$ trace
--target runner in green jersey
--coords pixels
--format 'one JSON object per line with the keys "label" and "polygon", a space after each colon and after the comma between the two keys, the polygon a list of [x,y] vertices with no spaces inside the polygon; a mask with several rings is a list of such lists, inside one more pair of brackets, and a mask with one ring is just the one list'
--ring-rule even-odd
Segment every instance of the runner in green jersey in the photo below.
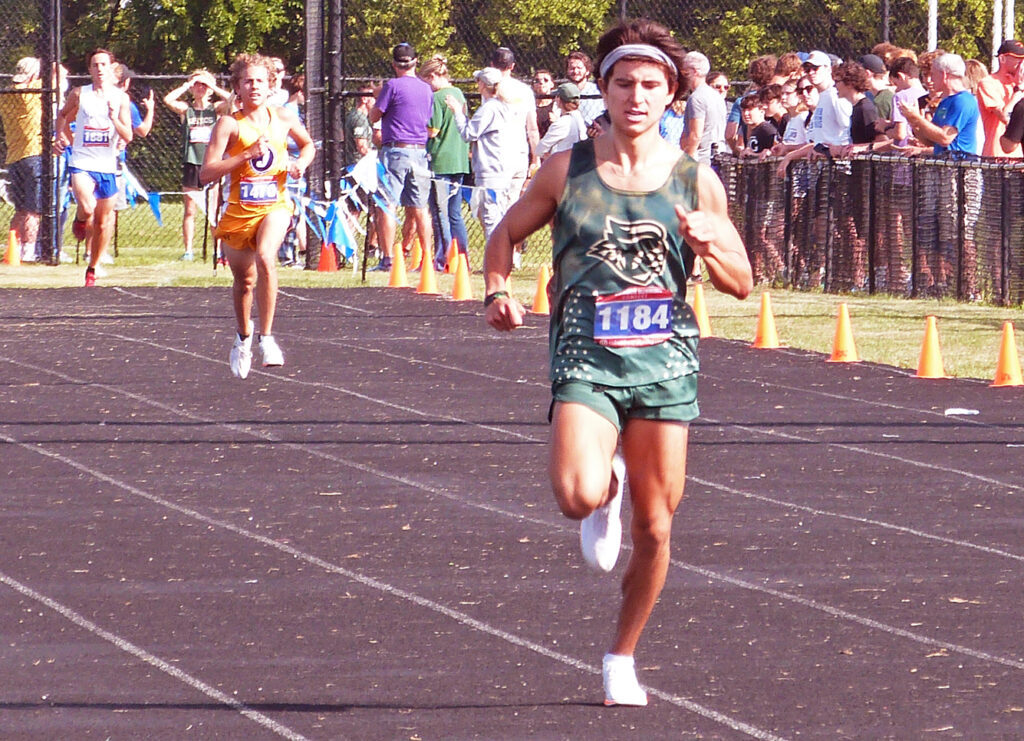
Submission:
{"label": "runner in green jersey", "polygon": [[[647,698],[636,677],[632,655],[663,586],[669,562],[672,517],[683,495],[689,419],[696,418],[697,326],[685,299],[686,278],[696,255],[703,260],[715,288],[742,299],[752,290],[751,270],[741,238],[728,218],[725,190],[715,174],[660,138],[658,124],[666,108],[686,91],[681,73],[685,51],[665,28],[648,20],[624,21],[603,35],[598,45],[599,84],[611,122],[609,131],[547,160],[522,198],[514,205],[489,239],[485,257],[486,319],[495,329],[507,331],[522,325],[524,310],[505,290],[512,263],[512,246],[554,219],[551,331],[552,429],[549,470],[556,500],[565,516],[581,521],[581,545],[588,564],[607,572],[615,566],[621,540],[619,513],[627,470],[630,485],[632,553],[623,578],[623,600],[613,641],[604,661],[605,704],[646,705]],[[621,438],[622,458],[615,454]]]}

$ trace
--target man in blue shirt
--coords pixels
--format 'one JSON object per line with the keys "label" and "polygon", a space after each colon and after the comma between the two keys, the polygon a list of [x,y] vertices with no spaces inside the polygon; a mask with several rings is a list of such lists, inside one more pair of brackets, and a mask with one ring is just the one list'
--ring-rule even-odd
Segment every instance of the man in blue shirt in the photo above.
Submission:
{"label": "man in blue shirt", "polygon": [[948,53],[940,56],[932,64],[930,84],[934,92],[941,92],[944,96],[930,121],[924,118],[919,109],[913,102],[898,104],[919,141],[933,145],[933,154],[937,156],[948,156],[957,159],[975,160],[979,156],[977,131],[980,117],[979,107],[975,96],[967,90],[965,81],[966,67],[963,59],[959,55]]}

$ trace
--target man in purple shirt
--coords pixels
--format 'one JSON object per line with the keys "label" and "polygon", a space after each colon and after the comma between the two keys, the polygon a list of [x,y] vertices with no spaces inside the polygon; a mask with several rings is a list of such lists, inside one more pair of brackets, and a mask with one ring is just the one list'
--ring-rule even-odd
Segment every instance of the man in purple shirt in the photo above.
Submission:
{"label": "man in purple shirt", "polygon": [[[427,206],[430,190],[430,173],[426,151],[427,125],[433,112],[433,92],[430,85],[416,76],[417,54],[409,43],[402,43],[393,48],[392,63],[395,77],[385,82],[376,95],[376,103],[369,113],[370,123],[381,121],[382,145],[378,156],[387,174],[385,183],[391,203],[396,206],[399,202],[406,210],[406,221],[412,221],[421,246],[433,245],[431,220]],[[392,215],[382,209],[376,222],[378,242],[384,252],[379,269],[389,269],[394,244],[396,223]]]}

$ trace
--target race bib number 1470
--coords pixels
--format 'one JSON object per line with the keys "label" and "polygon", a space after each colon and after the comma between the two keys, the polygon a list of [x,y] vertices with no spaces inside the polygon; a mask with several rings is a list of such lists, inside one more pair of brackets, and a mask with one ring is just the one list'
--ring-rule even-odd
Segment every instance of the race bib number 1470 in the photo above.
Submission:
{"label": "race bib number 1470", "polygon": [[672,317],[673,293],[667,289],[655,287],[634,287],[615,294],[597,297],[595,306],[594,339],[600,344],[612,347],[638,347],[659,344],[672,336]]}

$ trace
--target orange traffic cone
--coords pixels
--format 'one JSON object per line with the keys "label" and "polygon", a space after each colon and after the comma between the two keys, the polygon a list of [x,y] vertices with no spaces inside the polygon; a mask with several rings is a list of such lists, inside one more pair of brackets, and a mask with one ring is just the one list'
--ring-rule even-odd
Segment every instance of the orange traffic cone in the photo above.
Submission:
{"label": "orange traffic cone", "polygon": [[458,253],[457,265],[453,290],[452,299],[458,301],[464,301],[473,299],[469,273],[468,260],[464,254]]}
{"label": "orange traffic cone", "polygon": [[703,284],[698,282],[693,285],[693,296],[692,307],[697,323],[699,330],[699,336],[702,338],[714,336],[712,332],[708,316],[704,299]]}
{"label": "orange traffic cone", "polygon": [[9,238],[8,245],[4,259],[4,263],[18,267],[21,263],[20,254],[20,244],[15,229],[9,230]]}
{"label": "orange traffic cone", "polygon": [[926,332],[920,355],[916,377],[933,379],[946,378],[944,371],[937,329],[937,321],[935,316],[927,316],[926,321]]}
{"label": "orange traffic cone", "polygon": [[538,274],[535,295],[532,306],[531,312],[537,314],[550,315],[550,304],[548,296],[548,285],[550,281],[550,271],[547,265],[542,265]]}
{"label": "orange traffic cone", "polygon": [[409,287],[407,279],[405,262],[403,250],[401,244],[395,244],[392,249],[392,262],[389,277],[388,287],[399,288],[405,288]]}
{"label": "orange traffic cone", "polygon": [[460,254],[458,248],[457,240],[453,238],[451,242],[446,256],[446,260],[444,272],[446,274],[454,274],[457,272],[458,256]]}
{"label": "orange traffic cone", "polygon": [[1022,372],[1014,337],[1014,330],[1012,322],[1006,321],[1003,326],[1002,341],[998,359],[996,372],[992,387],[1013,386],[1024,386],[1024,378],[1022,378]]}
{"label": "orange traffic cone", "polygon": [[334,243],[323,243],[321,247],[317,270],[320,272],[333,272],[338,270],[337,260]]}
{"label": "orange traffic cone", "polygon": [[752,347],[762,349],[774,349],[780,347],[774,319],[771,308],[770,294],[766,290],[762,295],[761,304],[756,333]]}
{"label": "orange traffic cone", "polygon": [[439,293],[437,283],[433,260],[432,250],[428,247],[422,254],[422,258],[420,279],[415,293],[422,294],[434,295]]}
{"label": "orange traffic cone", "polygon": [[826,362],[840,362],[853,363],[860,362],[853,338],[849,315],[846,303],[840,303],[832,354]]}
{"label": "orange traffic cone", "polygon": [[421,269],[421,262],[423,258],[423,250],[420,244],[418,237],[415,237],[411,251],[411,257],[409,267],[413,270]]}

